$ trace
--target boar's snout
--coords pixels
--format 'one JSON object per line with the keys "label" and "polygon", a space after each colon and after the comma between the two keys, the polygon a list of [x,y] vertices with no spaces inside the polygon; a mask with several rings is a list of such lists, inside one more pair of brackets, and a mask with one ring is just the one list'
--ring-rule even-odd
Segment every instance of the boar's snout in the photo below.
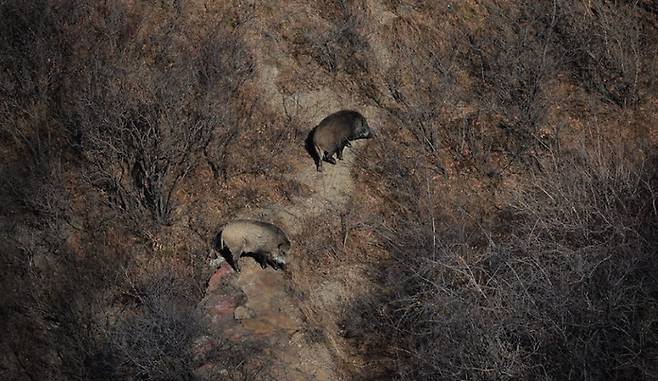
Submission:
{"label": "boar's snout", "polygon": [[272,257],[272,267],[275,269],[285,269],[286,265],[287,265],[286,260],[282,257],[278,255]]}
{"label": "boar's snout", "polygon": [[275,266],[282,269],[287,265],[287,257],[290,250],[290,242],[286,240],[284,243],[279,244],[278,251],[272,255],[272,261]]}
{"label": "boar's snout", "polygon": [[359,129],[356,134],[356,139],[369,139],[374,137],[374,131],[370,128],[366,126]]}
{"label": "boar's snout", "polygon": [[361,127],[361,137],[365,139],[375,138],[376,132],[364,119],[364,121]]}

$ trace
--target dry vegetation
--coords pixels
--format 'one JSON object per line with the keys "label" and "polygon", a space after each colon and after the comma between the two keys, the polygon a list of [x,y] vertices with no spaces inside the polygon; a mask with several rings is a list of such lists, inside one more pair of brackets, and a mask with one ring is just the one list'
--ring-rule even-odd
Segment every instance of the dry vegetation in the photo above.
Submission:
{"label": "dry vegetation", "polygon": [[[358,186],[349,209],[306,225],[311,242],[297,242],[301,256],[290,290],[298,293],[313,344],[341,340],[364,366],[343,370],[354,379],[446,380],[555,379],[658,379],[658,181],[656,150],[658,10],[650,0],[441,1],[338,1],[313,1],[320,14],[315,28],[296,27],[277,32],[303,86],[317,79],[337,93],[346,92],[377,112],[379,135],[363,151],[354,170]],[[72,0],[0,1],[0,150],[4,158],[0,171],[0,322],[0,379],[76,379],[197,380],[195,370],[205,362],[196,351],[197,338],[210,335],[196,309],[208,277],[206,257],[214,227],[244,206],[303,193],[298,183],[282,179],[289,163],[301,160],[280,147],[300,145],[306,134],[298,104],[279,116],[258,87],[256,57],[243,39],[250,19],[269,14],[248,1],[231,1],[210,11],[193,1],[87,2]],[[358,269],[358,275],[344,276],[347,291],[339,315],[306,298],[305,291],[335,269]],[[249,349],[214,336],[223,366],[235,378],[258,379],[241,365]]]}
{"label": "dry vegetation", "polygon": [[[411,198],[401,200],[408,209],[400,209],[394,235],[381,233],[394,258],[382,275],[382,294],[357,302],[344,324],[360,323],[348,329],[374,339],[372,350],[388,347],[396,378],[405,379],[652,379],[656,374],[656,261],[656,171],[648,162],[630,163],[594,148],[589,153],[584,147],[581,151],[561,154],[557,161],[545,163],[544,170],[525,177],[523,184],[505,194],[505,203],[493,219],[487,223],[471,214],[470,210],[429,191],[419,175],[416,191],[424,195],[420,203]],[[445,211],[446,207],[458,209],[457,216]],[[604,146],[608,153],[614,147]]]}
{"label": "dry vegetation", "polygon": [[[250,176],[266,173],[275,146],[289,137],[274,128],[267,132],[275,136],[248,153],[229,146],[245,137],[258,99],[250,96],[249,81],[253,74],[253,61],[236,31],[245,15],[229,11],[201,28],[188,18],[184,2],[148,2],[133,5],[117,2],[40,1],[32,2],[0,1],[0,117],[3,157],[1,190],[2,232],[2,352],[0,374],[3,379],[147,379],[156,380],[193,379],[203,360],[195,357],[195,341],[208,332],[195,307],[203,295],[208,274],[206,260],[209,233],[220,220],[195,221],[190,205],[181,210],[184,199],[200,183],[190,174],[204,171],[216,189],[245,170]],[[237,368],[243,359],[242,350],[215,336],[226,369]],[[219,196],[251,199],[253,195],[226,191]],[[252,162],[267,163],[255,168]]]}
{"label": "dry vegetation", "polygon": [[[536,1],[514,3],[490,1],[479,5],[416,5],[395,25],[391,44],[397,55],[387,77],[391,99],[387,108],[393,128],[371,145],[369,160],[364,163],[366,190],[381,192],[387,207],[373,206],[386,220],[370,228],[391,255],[378,274],[379,291],[362,297],[343,313],[347,336],[355,343],[369,343],[361,351],[376,359],[359,377],[365,379],[435,380],[452,379],[654,379],[658,376],[656,314],[656,263],[658,221],[655,135],[646,135],[647,111],[655,112],[654,86],[656,45],[655,13],[645,13],[636,2],[591,1],[587,2]],[[453,28],[447,32],[440,29],[447,21]]]}

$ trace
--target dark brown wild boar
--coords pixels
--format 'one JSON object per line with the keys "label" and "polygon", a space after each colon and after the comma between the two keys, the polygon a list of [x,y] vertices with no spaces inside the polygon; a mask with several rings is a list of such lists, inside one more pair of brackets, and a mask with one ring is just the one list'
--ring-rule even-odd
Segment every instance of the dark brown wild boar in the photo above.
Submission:
{"label": "dark brown wild boar", "polygon": [[342,161],[342,153],[345,146],[351,146],[350,141],[361,139],[368,139],[373,137],[373,132],[366,120],[359,112],[347,110],[343,110],[332,114],[323,119],[314,129],[311,133],[311,141],[318,171],[322,171],[322,161],[324,160],[332,164],[336,164],[336,160],[333,158],[334,152],[338,159]]}

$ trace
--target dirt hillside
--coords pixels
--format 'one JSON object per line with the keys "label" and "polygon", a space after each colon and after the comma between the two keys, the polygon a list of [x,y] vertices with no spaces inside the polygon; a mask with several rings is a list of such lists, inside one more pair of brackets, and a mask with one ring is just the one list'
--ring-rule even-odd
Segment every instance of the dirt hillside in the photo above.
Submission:
{"label": "dirt hillside", "polygon": [[[0,217],[0,331],[0,380],[377,380],[656,379],[658,374],[658,278],[658,172],[658,8],[650,1],[347,0],[227,1],[183,0],[86,2],[79,0],[0,1]],[[218,259],[212,241],[223,224],[238,218],[258,219],[280,225],[293,243],[286,271],[263,269],[251,258],[243,258],[240,274]],[[325,116],[345,108],[361,112],[375,132],[373,139],[355,141],[337,163],[318,173],[304,143],[309,133]]]}
{"label": "dirt hillside", "polygon": [[[304,254],[300,251],[293,251],[292,264],[288,269],[293,275],[276,272],[270,269],[263,271],[252,261],[246,264],[241,274],[227,274],[224,268],[213,276],[231,278],[229,282],[246,296],[242,304],[235,303],[229,308],[222,308],[230,294],[221,298],[213,293],[226,291],[211,286],[202,305],[213,314],[222,313],[234,318],[221,320],[212,328],[225,333],[230,330],[232,339],[238,341],[251,341],[265,347],[265,355],[271,357],[272,369],[268,370],[269,376],[279,380],[329,380],[350,379],[342,367],[353,362],[336,333],[328,331],[321,334],[325,339],[312,338],[315,329],[335,329],[335,317],[332,327],[314,327],[309,319],[319,319],[308,314],[331,315],[340,310],[341,295],[353,292],[349,287],[354,286],[342,280],[344,268],[328,269],[329,277],[315,280],[311,274],[304,274],[304,267],[296,263],[298,255]],[[337,91],[330,87],[299,83],[281,73],[317,71],[317,67],[298,61],[292,53],[293,48],[286,40],[286,31],[301,29],[326,22],[312,5],[291,3],[273,4],[259,6],[252,19],[242,27],[253,55],[258,57],[255,70],[258,86],[271,108],[282,115],[293,112],[295,121],[310,129],[329,113],[343,109],[358,109],[367,117],[371,125],[378,126],[377,106],[355,93]],[[302,197],[293,197],[284,203],[271,203],[259,208],[240,210],[234,217],[258,219],[275,223],[283,228],[292,238],[295,245],[304,246],[304,241],[313,240],[313,235],[308,235],[307,224],[322,220],[326,224],[336,224],[348,206],[354,189],[352,167],[364,142],[357,142],[345,153],[344,160],[320,173],[316,171],[312,159],[303,148],[303,140],[290,147],[282,147],[292,159],[291,168],[285,176],[310,191]],[[320,79],[321,73],[315,73],[316,80],[322,83],[332,81],[330,74]],[[246,317],[236,318],[236,307],[239,312],[246,311]],[[286,20],[281,24],[274,24],[274,20]]]}

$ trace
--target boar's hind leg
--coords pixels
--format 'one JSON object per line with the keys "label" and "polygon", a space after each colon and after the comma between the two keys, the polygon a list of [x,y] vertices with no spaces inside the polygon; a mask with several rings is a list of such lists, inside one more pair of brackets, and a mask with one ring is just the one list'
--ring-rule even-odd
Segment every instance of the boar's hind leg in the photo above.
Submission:
{"label": "boar's hind leg", "polygon": [[337,157],[339,160],[343,160],[343,151],[346,146],[350,146],[349,141],[344,142],[346,143],[340,145],[338,148],[337,153]]}
{"label": "boar's hind leg", "polygon": [[333,151],[329,152],[325,152],[324,159],[328,162],[334,165],[336,164],[336,159],[333,158],[334,152],[336,151]]}
{"label": "boar's hind leg", "polygon": [[316,159],[316,168],[318,172],[322,172],[322,165],[323,155],[324,151],[318,146],[316,144],[314,147],[316,155],[315,161]]}

